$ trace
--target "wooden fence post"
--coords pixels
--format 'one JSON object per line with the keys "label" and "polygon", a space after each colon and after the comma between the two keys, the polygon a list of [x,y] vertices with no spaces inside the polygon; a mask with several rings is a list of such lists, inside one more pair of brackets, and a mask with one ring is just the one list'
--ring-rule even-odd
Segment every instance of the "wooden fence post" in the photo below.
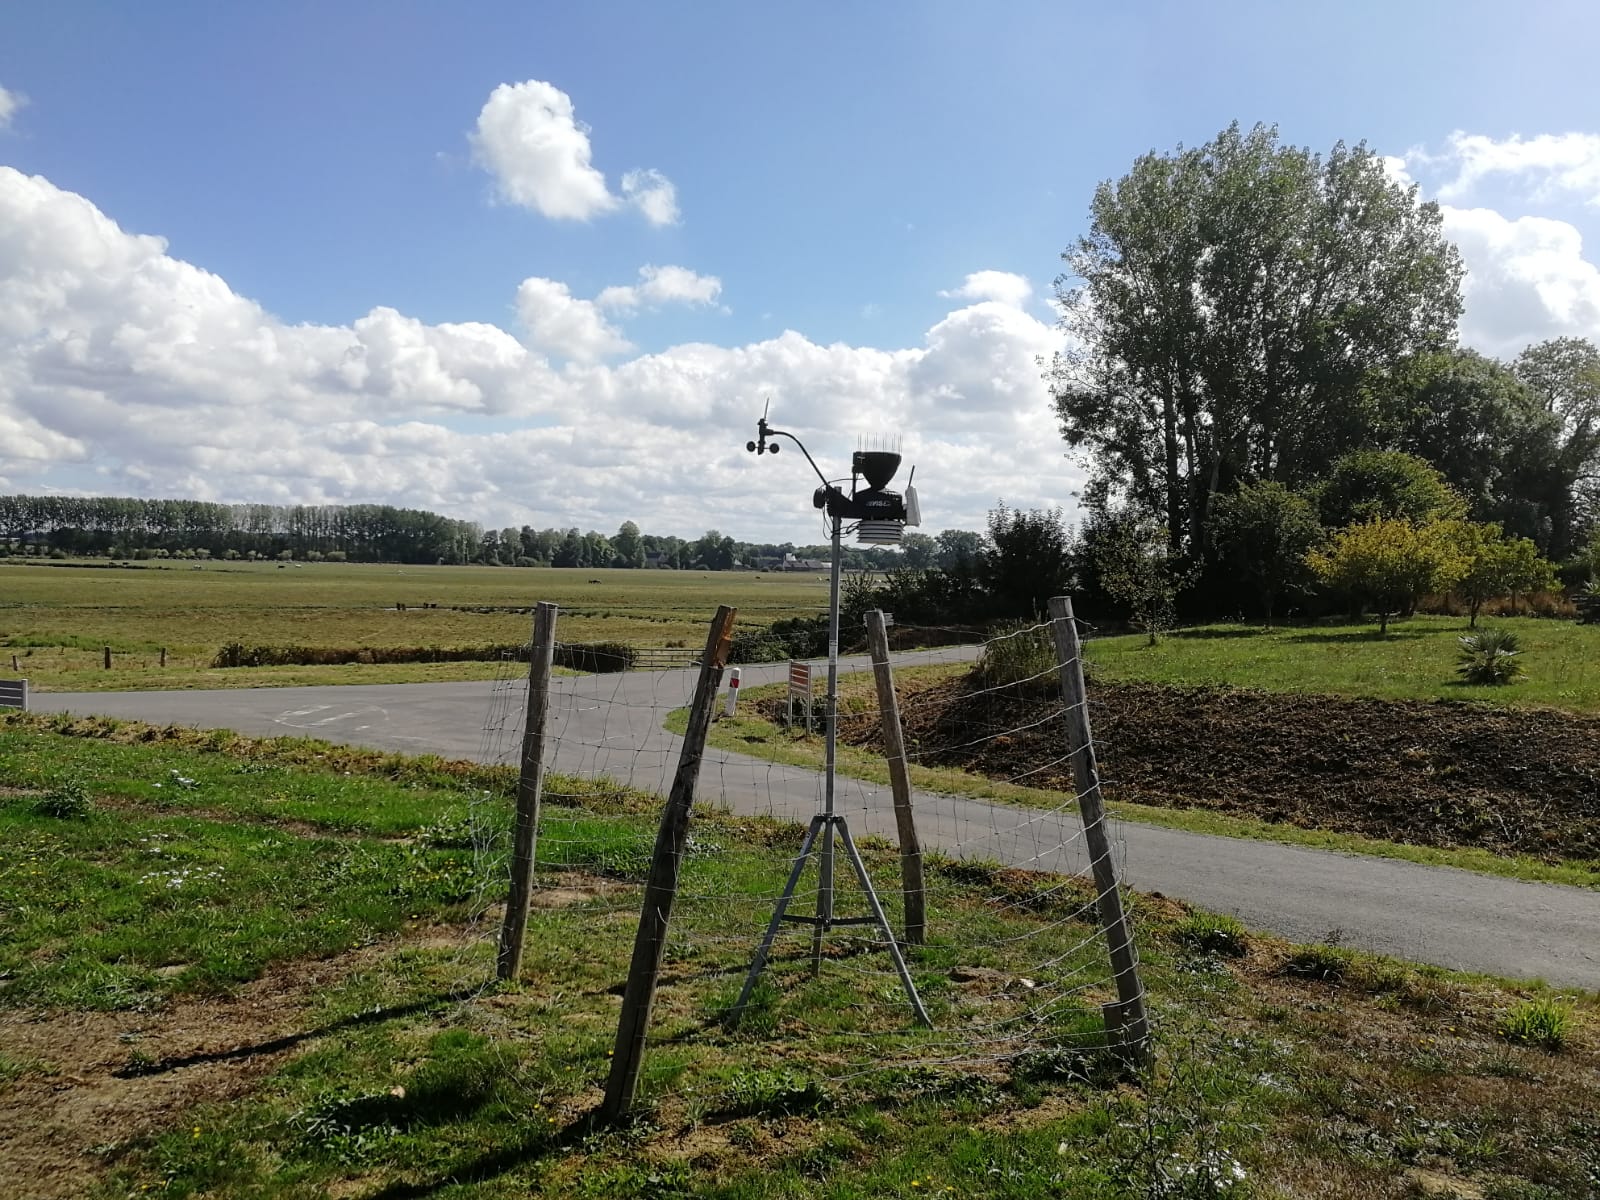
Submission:
{"label": "wooden fence post", "polygon": [[532,886],[544,770],[543,761],[545,727],[549,704],[549,690],[558,606],[543,601],[536,606],[530,645],[530,665],[526,714],[516,798],[516,811],[510,886],[497,957],[497,979],[514,979],[520,969]]}
{"label": "wooden fence post", "polygon": [[110,646],[104,647],[103,659],[104,669],[109,671],[112,667],[112,652]]}
{"label": "wooden fence post", "polygon": [[902,728],[889,657],[890,653],[884,615],[879,609],[866,612],[869,647],[875,679],[900,847],[901,881],[904,903],[904,936],[908,945],[924,944],[926,924],[923,862],[912,804],[912,794]]}
{"label": "wooden fence post", "polygon": [[167,647],[161,646],[159,653],[159,663],[160,667],[165,668],[167,664]]}
{"label": "wooden fence post", "polygon": [[632,1107],[643,1058],[650,1014],[667,945],[668,926],[676,895],[683,852],[686,845],[694,792],[732,635],[736,609],[721,605],[712,620],[675,777],[664,809],[648,875],[601,1114],[603,1121],[618,1121]]}
{"label": "wooden fence post", "polygon": [[1056,596],[1049,601],[1051,627],[1058,658],[1060,686],[1065,705],[1068,741],[1084,834],[1096,886],[1100,923],[1106,938],[1119,1000],[1103,1006],[1108,1035],[1117,1052],[1137,1065],[1148,1065],[1152,1058],[1150,1028],[1131,930],[1123,906],[1104,820],[1104,810],[1087,706],[1080,643],[1070,598]]}

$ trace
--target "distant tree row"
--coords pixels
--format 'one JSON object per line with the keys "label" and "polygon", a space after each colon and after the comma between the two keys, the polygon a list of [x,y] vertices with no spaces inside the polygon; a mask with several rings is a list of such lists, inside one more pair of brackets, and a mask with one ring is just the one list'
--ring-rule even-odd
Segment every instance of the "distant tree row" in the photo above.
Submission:
{"label": "distant tree row", "polygon": [[[56,496],[0,495],[0,553],[158,557],[253,558],[531,566],[695,569],[699,570],[780,569],[787,561],[826,562],[829,546],[742,542],[713,529],[696,539],[642,533],[636,522],[626,520],[612,536],[576,528],[490,527],[425,511],[378,505],[234,505],[188,500]],[[885,569],[913,558],[919,565],[958,564],[975,556],[979,534],[949,529],[935,537],[908,533],[904,557],[883,547],[847,547],[842,558],[849,569]]]}

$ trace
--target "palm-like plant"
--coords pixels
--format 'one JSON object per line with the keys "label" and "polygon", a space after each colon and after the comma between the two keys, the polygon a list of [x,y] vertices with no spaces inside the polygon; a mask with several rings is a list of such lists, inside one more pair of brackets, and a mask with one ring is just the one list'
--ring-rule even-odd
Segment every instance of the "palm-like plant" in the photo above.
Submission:
{"label": "palm-like plant", "polygon": [[1474,634],[1461,637],[1457,671],[1469,684],[1488,685],[1503,685],[1513,682],[1525,673],[1519,658],[1521,652],[1516,633],[1503,629],[1485,629]]}
{"label": "palm-like plant", "polygon": [[1580,623],[1589,624],[1600,624],[1600,580],[1593,580],[1580,590],[1574,600],[1579,611]]}

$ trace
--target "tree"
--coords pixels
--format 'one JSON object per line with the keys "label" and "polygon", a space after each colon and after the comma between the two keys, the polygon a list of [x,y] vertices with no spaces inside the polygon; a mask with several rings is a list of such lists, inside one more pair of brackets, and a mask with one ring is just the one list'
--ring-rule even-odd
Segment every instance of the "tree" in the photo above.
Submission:
{"label": "tree", "polygon": [[1223,559],[1243,578],[1250,580],[1259,596],[1267,625],[1271,625],[1277,598],[1307,579],[1306,556],[1323,534],[1315,509],[1307,498],[1274,481],[1243,485],[1233,493],[1216,498],[1213,516],[1213,537]]}
{"label": "tree", "polygon": [[1512,370],[1527,384],[1556,424],[1543,472],[1528,481],[1526,490],[1536,493],[1550,524],[1545,549],[1551,558],[1564,559],[1577,546],[1582,525],[1593,522],[1600,511],[1600,351],[1585,338],[1557,338],[1530,347],[1515,359]]}
{"label": "tree", "polygon": [[1341,457],[1314,491],[1322,523],[1330,529],[1376,518],[1401,518],[1419,524],[1434,520],[1458,519],[1466,515],[1465,502],[1452,490],[1438,471],[1416,456],[1400,452],[1363,450]]}
{"label": "tree", "polygon": [[1055,283],[1071,348],[1055,356],[1048,375],[1064,439],[1091,459],[1090,506],[1105,506],[1120,496],[1164,517],[1171,546],[1204,547],[1211,498],[1253,478],[1304,488],[1341,455],[1366,443],[1372,423],[1371,396],[1362,385],[1371,372],[1452,343],[1460,305],[1460,256],[1443,235],[1439,207],[1389,178],[1379,157],[1364,145],[1336,144],[1326,157],[1280,143],[1274,126],[1242,131],[1236,123],[1202,148],[1143,156],[1123,179],[1096,188],[1090,231],[1062,254],[1068,269]]}
{"label": "tree", "polygon": [[615,555],[615,565],[628,568],[642,568],[645,561],[645,553],[639,527],[630,520],[622,523],[616,535],[612,540],[612,545]]}
{"label": "tree", "polygon": [[1327,585],[1374,600],[1380,613],[1380,636],[1386,635],[1389,613],[1411,606],[1421,594],[1450,590],[1466,571],[1467,563],[1448,521],[1419,525],[1403,518],[1376,517],[1336,532],[1328,546],[1311,552],[1307,561],[1314,573]]}
{"label": "tree", "polygon": [[904,566],[911,569],[919,570],[931,567],[934,563],[938,548],[936,540],[931,536],[917,532],[905,532],[899,545]]}
{"label": "tree", "polygon": [[975,572],[982,549],[982,538],[978,533],[960,529],[947,529],[938,534],[936,540],[938,546],[935,563],[940,570],[947,572]]}
{"label": "tree", "polygon": [[1010,509],[1002,502],[988,515],[988,536],[978,566],[979,579],[997,615],[1037,618],[1043,614],[1050,598],[1067,592],[1071,577],[1071,534],[1064,524],[1060,508],[1025,511]]}
{"label": "tree", "polygon": [[1518,515],[1529,465],[1548,463],[1558,423],[1529,388],[1505,365],[1467,349],[1416,356],[1393,374],[1373,383],[1385,395],[1394,447],[1429,463],[1452,489],[1464,498],[1474,520],[1512,519],[1520,529],[1525,523]]}
{"label": "tree", "polygon": [[1134,626],[1147,632],[1149,646],[1157,645],[1160,633],[1174,625],[1177,597],[1193,576],[1173,549],[1166,530],[1153,518],[1132,508],[1111,518],[1098,531],[1093,550],[1098,583],[1110,597],[1130,608]]}

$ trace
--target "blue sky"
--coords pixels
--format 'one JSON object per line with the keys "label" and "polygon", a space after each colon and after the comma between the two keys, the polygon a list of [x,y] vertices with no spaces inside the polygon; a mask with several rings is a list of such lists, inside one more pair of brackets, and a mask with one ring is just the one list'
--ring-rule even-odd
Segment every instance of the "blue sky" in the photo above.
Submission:
{"label": "blue sky", "polygon": [[[1600,337],[1600,109],[1591,87],[1600,13],[1593,4],[1409,4],[843,5],[78,4],[67,1],[0,11],[0,172],[1,215],[0,488],[418,504],[492,522],[613,528],[627,516],[662,532],[811,538],[803,484],[737,457],[762,397],[836,461],[863,431],[906,429],[933,527],[978,525],[993,501],[1067,505],[1082,472],[1061,457],[1033,362],[1056,345],[1048,291],[1062,247],[1084,229],[1091,190],[1147,150],[1204,142],[1230,121],[1277,121],[1285,139],[1325,151],[1336,139],[1366,140],[1446,205],[1472,274],[1462,340],[1498,354],[1558,332]],[[527,146],[553,129],[565,150],[542,159]]]}

